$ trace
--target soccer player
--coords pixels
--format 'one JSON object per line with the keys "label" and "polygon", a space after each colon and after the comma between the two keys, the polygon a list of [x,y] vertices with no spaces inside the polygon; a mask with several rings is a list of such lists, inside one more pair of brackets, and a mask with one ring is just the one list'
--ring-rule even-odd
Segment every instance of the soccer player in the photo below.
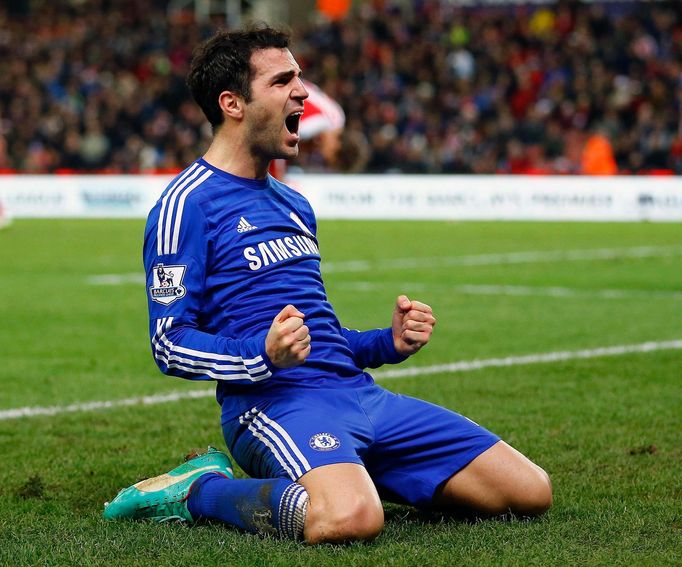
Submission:
{"label": "soccer player", "polygon": [[[173,180],[150,213],[145,233],[144,262],[147,276],[151,342],[154,359],[165,374],[191,379],[216,381],[224,437],[232,457],[251,478],[234,480],[229,458],[214,448],[167,473],[141,482],[120,492],[104,509],[105,518],[216,519],[248,531],[304,540],[310,543],[373,539],[383,529],[384,517],[380,498],[428,509],[466,511],[481,517],[509,513],[527,516],[545,512],[552,500],[549,478],[543,470],[484,428],[452,411],[380,388],[364,369],[403,361],[428,343],[436,320],[429,305],[399,295],[388,328],[360,332],[342,327],[328,301],[322,281],[315,217],[306,199],[266,173],[271,159],[297,156],[299,122],[307,95],[298,65],[288,48],[288,36],[268,27],[218,33],[195,52],[188,79],[190,90],[214,128],[214,138],[208,152]],[[173,282],[165,286],[159,274],[173,272]]]}

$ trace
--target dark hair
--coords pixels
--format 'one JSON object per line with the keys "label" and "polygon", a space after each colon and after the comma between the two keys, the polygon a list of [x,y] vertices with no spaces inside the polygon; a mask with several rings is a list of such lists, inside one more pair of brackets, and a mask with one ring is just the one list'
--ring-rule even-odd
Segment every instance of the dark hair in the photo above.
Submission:
{"label": "dark hair", "polygon": [[253,70],[250,64],[251,57],[254,51],[271,48],[289,48],[290,33],[261,24],[247,28],[233,31],[221,30],[208,40],[198,46],[194,52],[187,80],[187,84],[194,99],[201,108],[208,120],[214,128],[223,123],[224,118],[218,103],[219,94],[227,89],[243,97],[248,103],[251,99],[251,81],[253,77]]}

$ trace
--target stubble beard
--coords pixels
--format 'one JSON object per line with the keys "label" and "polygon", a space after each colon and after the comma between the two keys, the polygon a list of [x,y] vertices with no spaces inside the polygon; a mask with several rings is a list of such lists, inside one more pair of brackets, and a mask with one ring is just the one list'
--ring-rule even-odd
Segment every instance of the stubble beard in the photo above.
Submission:
{"label": "stubble beard", "polygon": [[271,161],[275,159],[293,159],[297,157],[299,152],[299,145],[289,146],[284,142],[282,130],[284,126],[273,121],[261,121],[255,120],[250,122],[246,140],[250,147],[251,153],[257,160],[269,163]]}

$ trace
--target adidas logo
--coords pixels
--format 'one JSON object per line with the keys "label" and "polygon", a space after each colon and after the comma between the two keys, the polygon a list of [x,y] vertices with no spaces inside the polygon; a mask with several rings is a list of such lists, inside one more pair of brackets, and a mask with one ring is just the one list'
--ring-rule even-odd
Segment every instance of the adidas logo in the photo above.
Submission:
{"label": "adidas logo", "polygon": [[258,227],[251,225],[244,217],[240,217],[240,219],[237,227],[237,231],[238,233],[242,233],[250,231],[258,228]]}

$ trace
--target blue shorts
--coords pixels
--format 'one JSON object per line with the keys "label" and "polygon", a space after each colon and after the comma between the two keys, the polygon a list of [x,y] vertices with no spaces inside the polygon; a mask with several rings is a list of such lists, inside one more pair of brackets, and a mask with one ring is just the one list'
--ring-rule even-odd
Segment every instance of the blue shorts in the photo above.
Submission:
{"label": "blue shorts", "polygon": [[295,481],[308,471],[319,466],[341,463],[358,463],[366,468],[382,498],[390,501],[428,508],[437,487],[498,441],[498,437],[472,421],[454,412],[421,400],[390,392],[376,385],[359,388],[339,389],[290,389],[287,398],[264,398],[241,416],[223,416],[222,425],[227,446],[236,462],[249,475],[256,478],[289,478]]}

